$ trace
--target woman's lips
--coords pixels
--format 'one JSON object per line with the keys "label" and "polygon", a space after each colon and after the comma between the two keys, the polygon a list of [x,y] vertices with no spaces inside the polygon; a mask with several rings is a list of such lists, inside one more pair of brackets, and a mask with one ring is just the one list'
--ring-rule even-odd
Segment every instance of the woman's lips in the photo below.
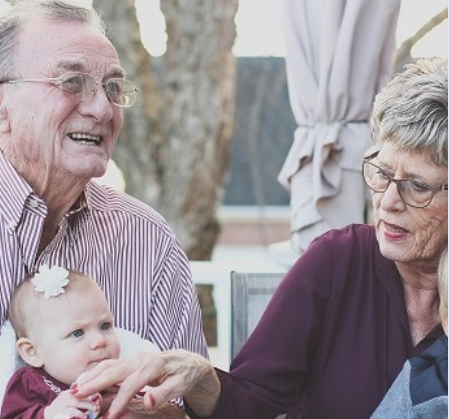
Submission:
{"label": "woman's lips", "polygon": [[398,239],[402,238],[409,233],[408,230],[405,229],[397,225],[388,223],[384,221],[383,220],[384,229],[384,233],[387,238],[392,239]]}

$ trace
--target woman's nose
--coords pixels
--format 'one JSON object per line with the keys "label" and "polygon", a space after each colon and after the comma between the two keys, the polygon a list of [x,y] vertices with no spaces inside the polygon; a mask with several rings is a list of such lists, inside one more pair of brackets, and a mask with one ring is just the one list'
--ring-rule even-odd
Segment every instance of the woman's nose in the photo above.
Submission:
{"label": "woman's nose", "polygon": [[381,205],[382,209],[387,211],[396,210],[402,210],[407,206],[401,197],[399,189],[399,185],[392,181],[388,186],[383,195],[381,199]]}

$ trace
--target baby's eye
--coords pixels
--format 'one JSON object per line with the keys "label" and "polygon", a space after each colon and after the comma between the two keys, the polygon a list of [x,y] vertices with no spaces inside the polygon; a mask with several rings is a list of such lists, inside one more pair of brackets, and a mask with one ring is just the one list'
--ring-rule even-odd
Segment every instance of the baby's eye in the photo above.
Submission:
{"label": "baby's eye", "polygon": [[74,337],[76,338],[81,337],[84,335],[84,331],[82,329],[78,329],[74,331],[69,335]]}
{"label": "baby's eye", "polygon": [[104,322],[106,323],[102,323],[100,328],[101,328],[102,331],[107,331],[112,329],[113,327],[113,326],[111,322]]}

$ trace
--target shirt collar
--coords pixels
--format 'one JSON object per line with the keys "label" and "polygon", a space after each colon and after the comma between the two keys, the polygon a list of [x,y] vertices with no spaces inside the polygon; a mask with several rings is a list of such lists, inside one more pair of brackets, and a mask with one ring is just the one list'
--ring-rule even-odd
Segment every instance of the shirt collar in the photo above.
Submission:
{"label": "shirt collar", "polygon": [[[15,228],[19,223],[25,207],[30,199],[37,201],[41,201],[24,178],[20,175],[0,150],[0,195],[6,200],[7,204],[0,206],[0,218],[3,218],[9,228]],[[67,214],[69,216],[87,209],[91,206],[91,199],[92,192],[89,184],[79,197]]]}

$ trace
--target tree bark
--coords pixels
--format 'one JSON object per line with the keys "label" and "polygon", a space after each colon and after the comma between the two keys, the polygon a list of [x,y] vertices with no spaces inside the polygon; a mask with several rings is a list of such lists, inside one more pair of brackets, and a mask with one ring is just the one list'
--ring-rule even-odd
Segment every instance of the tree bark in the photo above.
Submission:
{"label": "tree bark", "polygon": [[164,87],[166,107],[162,120],[162,129],[168,145],[164,150],[164,173],[162,183],[161,206],[192,260],[210,259],[219,231],[219,226],[216,216],[217,205],[221,201],[225,177],[228,166],[233,128],[235,77],[235,62],[232,50],[236,34],[234,19],[239,0],[163,0],[160,5],[166,19],[168,38],[167,51],[164,57]]}
{"label": "tree bark", "polygon": [[94,7],[101,12],[129,77],[140,87],[139,99],[134,107],[125,110],[126,118],[114,159],[124,174],[127,192],[155,207],[167,220],[174,230],[190,259],[199,260],[210,259],[220,229],[216,215],[217,206],[222,198],[224,181],[229,161],[234,115],[235,64],[232,49],[236,35],[234,19],[239,0],[162,0],[162,10],[166,18],[168,39],[167,51],[162,60],[163,72],[160,93],[155,91],[150,57],[142,44],[133,0],[125,0],[114,2],[107,0],[94,0]]}
{"label": "tree bark", "polygon": [[159,154],[162,137],[160,130],[157,104],[158,100],[151,64],[151,57],[141,41],[140,28],[137,18],[134,0],[111,1],[107,0],[93,0],[93,6],[101,15],[107,26],[107,34],[116,48],[123,67],[127,72],[127,76],[136,86],[139,90],[136,102],[133,107],[124,109],[124,123],[113,158],[122,171],[125,180],[127,193],[158,209],[161,187]]}

